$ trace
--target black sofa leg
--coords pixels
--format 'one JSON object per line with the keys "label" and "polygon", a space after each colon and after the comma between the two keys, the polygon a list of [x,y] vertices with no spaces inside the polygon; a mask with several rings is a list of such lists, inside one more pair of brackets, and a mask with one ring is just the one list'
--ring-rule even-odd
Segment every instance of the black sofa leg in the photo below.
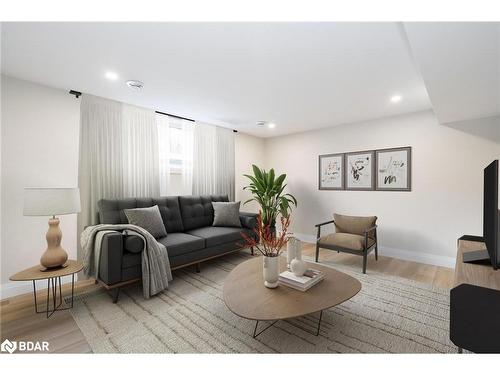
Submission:
{"label": "black sofa leg", "polygon": [[375,244],[375,260],[378,260],[378,246],[379,245]]}
{"label": "black sofa leg", "polygon": [[319,244],[316,245],[315,261],[318,262],[319,258]]}
{"label": "black sofa leg", "polygon": [[200,273],[200,263],[196,263],[195,266],[196,273]]}
{"label": "black sofa leg", "polygon": [[363,274],[366,274],[367,258],[367,252],[364,252],[363,257]]}
{"label": "black sofa leg", "polygon": [[120,290],[120,288],[118,287],[113,289],[112,288],[111,292],[113,303],[117,303],[118,301]]}
{"label": "black sofa leg", "polygon": [[250,247],[251,255],[254,256],[254,248],[252,247]]}

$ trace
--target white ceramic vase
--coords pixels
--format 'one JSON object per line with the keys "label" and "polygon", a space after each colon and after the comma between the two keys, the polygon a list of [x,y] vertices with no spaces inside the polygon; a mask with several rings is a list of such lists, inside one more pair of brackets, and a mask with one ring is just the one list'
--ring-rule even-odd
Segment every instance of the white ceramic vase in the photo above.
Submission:
{"label": "white ceramic vase", "polygon": [[263,256],[263,271],[264,285],[268,288],[275,288],[278,286],[279,272],[279,257],[273,257]]}
{"label": "white ceramic vase", "polygon": [[298,245],[299,240],[294,237],[290,237],[287,243],[287,267],[290,268],[290,264],[293,259],[296,258],[299,247]]}

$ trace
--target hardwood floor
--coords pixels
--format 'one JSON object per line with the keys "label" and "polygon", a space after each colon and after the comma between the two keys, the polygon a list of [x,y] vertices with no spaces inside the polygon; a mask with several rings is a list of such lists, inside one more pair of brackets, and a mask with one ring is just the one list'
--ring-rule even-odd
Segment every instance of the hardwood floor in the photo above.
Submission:
{"label": "hardwood floor", "polygon": [[[91,350],[82,333],[76,324],[69,311],[57,312],[47,320],[44,314],[35,314],[33,304],[33,297],[31,293],[0,301],[0,331],[1,341],[7,338],[11,340],[22,341],[49,341],[49,351],[55,353],[90,353]],[[444,288],[452,288],[454,269],[429,265],[380,256],[376,262],[372,253],[368,260],[367,272],[373,271],[396,276],[438,286]],[[354,255],[338,253],[327,250],[321,250],[320,261],[325,260],[340,264],[356,266],[361,269],[362,257]],[[77,282],[75,289],[75,294],[85,292],[97,287],[92,280]],[[305,244],[303,251],[305,255],[314,256],[315,247],[311,244]],[[45,301],[45,294],[41,291],[38,295],[40,305]]]}

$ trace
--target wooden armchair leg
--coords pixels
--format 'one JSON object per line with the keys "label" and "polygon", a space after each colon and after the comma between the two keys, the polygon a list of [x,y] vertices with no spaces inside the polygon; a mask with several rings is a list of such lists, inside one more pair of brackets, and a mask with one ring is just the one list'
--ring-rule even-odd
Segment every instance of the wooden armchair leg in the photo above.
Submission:
{"label": "wooden armchair leg", "polygon": [[319,244],[316,244],[316,250],[315,257],[315,261],[318,262],[319,256]]}
{"label": "wooden armchair leg", "polygon": [[375,260],[378,260],[378,244],[375,244]]}
{"label": "wooden armchair leg", "polygon": [[366,250],[363,254],[363,274],[366,274],[367,258],[367,254]]}
{"label": "wooden armchair leg", "polygon": [[254,248],[252,247],[250,247],[252,257],[253,255],[254,257]]}

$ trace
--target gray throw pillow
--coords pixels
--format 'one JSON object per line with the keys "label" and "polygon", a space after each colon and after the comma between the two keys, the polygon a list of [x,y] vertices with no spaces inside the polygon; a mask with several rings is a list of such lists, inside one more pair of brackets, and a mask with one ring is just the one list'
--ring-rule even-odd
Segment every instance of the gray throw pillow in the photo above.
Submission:
{"label": "gray throw pillow", "polygon": [[213,226],[236,227],[241,227],[241,223],[239,217],[240,202],[211,202],[214,210],[214,217]]}
{"label": "gray throw pillow", "polygon": [[125,209],[124,212],[127,218],[129,223],[140,227],[148,231],[154,238],[159,238],[167,236],[167,232],[164,225],[158,206],[157,205],[152,207],[131,209]]}

